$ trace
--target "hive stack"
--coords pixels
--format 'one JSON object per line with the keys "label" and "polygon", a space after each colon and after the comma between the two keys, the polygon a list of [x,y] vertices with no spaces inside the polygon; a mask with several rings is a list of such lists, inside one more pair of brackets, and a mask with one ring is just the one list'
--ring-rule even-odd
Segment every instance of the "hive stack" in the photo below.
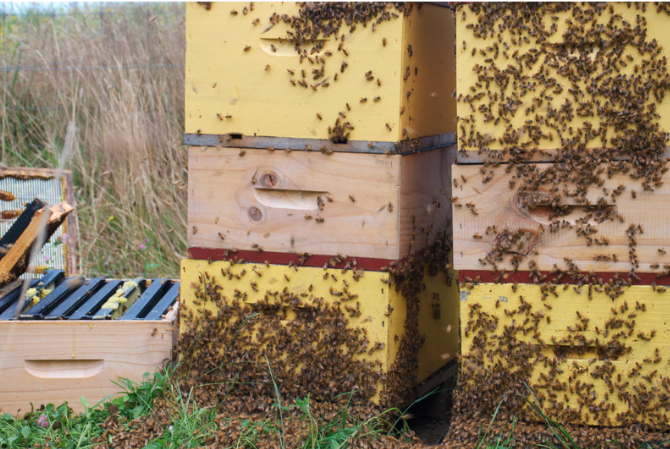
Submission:
{"label": "hive stack", "polygon": [[[667,428],[670,405],[667,351],[670,302],[664,288],[670,281],[668,189],[665,154],[670,120],[667,57],[670,53],[667,35],[668,11],[663,4],[593,4],[501,4],[460,6],[456,12],[457,40],[459,143],[458,165],[453,166],[454,261],[461,289],[462,359],[457,410],[463,419],[481,414],[481,424],[487,423],[502,397],[506,397],[501,411],[531,421],[541,419],[522,399],[531,396],[523,383],[527,383],[547,415],[563,423],[607,426],[648,424],[653,428]],[[586,433],[585,437],[611,438],[610,433]],[[595,448],[594,441],[586,439],[581,444]]]}
{"label": "hive stack", "polygon": [[[325,399],[354,390],[360,397],[397,405],[415,393],[417,384],[438,372],[454,358],[457,348],[457,296],[447,264],[450,260],[450,171],[455,152],[455,114],[454,27],[452,11],[441,6],[405,4],[400,9],[386,4],[205,3],[187,4],[186,105],[186,142],[189,146],[188,233],[189,258],[182,261],[182,348],[198,348],[183,355],[187,366],[202,375],[203,382],[242,382],[239,388],[253,394],[271,389],[270,370],[283,392]],[[241,359],[253,362],[240,368]]]}

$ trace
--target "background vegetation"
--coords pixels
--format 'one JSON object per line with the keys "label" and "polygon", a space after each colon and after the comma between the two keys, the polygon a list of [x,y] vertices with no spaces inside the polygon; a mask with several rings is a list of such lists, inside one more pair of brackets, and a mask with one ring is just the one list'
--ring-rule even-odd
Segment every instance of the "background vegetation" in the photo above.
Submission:
{"label": "background vegetation", "polygon": [[78,222],[78,250],[81,272],[88,276],[128,277],[135,275],[178,277],[179,258],[186,252],[186,149],[182,146],[185,36],[184,31],[184,5],[180,3],[107,4],[94,3],[50,11],[32,6],[19,15],[5,13],[0,16],[0,97],[0,165],[9,166],[55,167],[61,155],[68,126],[72,122],[76,127],[74,151],[64,167],[73,171]]}

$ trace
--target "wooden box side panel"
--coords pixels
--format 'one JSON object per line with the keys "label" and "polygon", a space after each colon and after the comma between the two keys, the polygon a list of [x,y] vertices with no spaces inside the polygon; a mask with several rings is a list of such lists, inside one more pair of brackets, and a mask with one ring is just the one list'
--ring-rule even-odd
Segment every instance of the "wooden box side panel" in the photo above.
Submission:
{"label": "wooden box side panel", "polygon": [[[589,300],[588,287],[557,289],[558,296],[551,294],[542,301],[541,286],[522,284],[515,289],[511,284],[481,284],[461,291],[461,350],[466,364],[473,369],[486,369],[492,363],[513,368],[516,372],[523,372],[524,361],[532,365],[531,387],[549,416],[566,418],[578,411],[579,419],[590,425],[617,425],[629,419],[654,425],[668,420],[664,399],[668,393],[667,379],[670,369],[665,358],[670,346],[670,332],[666,324],[670,318],[670,304],[667,293],[660,293],[649,286],[635,286],[625,289],[622,295],[613,300],[606,292],[592,291]],[[542,348],[535,356],[513,359],[514,346],[521,355],[524,348]],[[650,392],[642,402],[640,393],[644,391]],[[511,344],[508,337],[513,334],[517,341]],[[564,415],[567,406],[574,411]],[[546,361],[540,361],[540,357],[547,357]],[[534,354],[530,349],[525,354]]]}
{"label": "wooden box side panel", "polygon": [[402,64],[401,69],[403,80],[400,94],[401,108],[401,139],[413,139],[419,137],[456,132],[456,99],[453,95],[456,89],[455,42],[455,20],[452,10],[443,6],[424,3],[419,7],[416,3],[411,14],[404,17],[405,25],[403,29],[404,43],[402,50]]}
{"label": "wooden box side panel", "polygon": [[[328,269],[309,267],[299,267],[298,270],[283,265],[247,264],[232,264],[226,261],[209,262],[204,260],[183,259],[181,266],[181,299],[182,307],[202,313],[207,310],[217,313],[217,305],[210,301],[196,303],[194,284],[201,285],[200,277],[207,273],[212,281],[222,286],[221,294],[227,298],[243,297],[242,303],[254,304],[265,299],[268,291],[288,291],[296,295],[305,295],[303,300],[308,304],[312,301],[322,299],[328,303],[340,303],[354,307],[360,307],[360,314],[349,318],[347,326],[364,328],[371,345],[377,342],[384,343],[385,349],[360,356],[363,360],[380,361],[384,372],[388,369],[389,333],[401,331],[405,319],[399,313],[402,322],[394,324],[386,313],[389,305],[389,295],[388,286],[380,280],[388,274],[378,272],[368,272],[356,282],[353,270],[344,273],[339,269]],[[346,290],[353,295],[358,295],[356,300],[343,302],[342,292]],[[230,279],[221,273],[228,270],[240,275],[239,279],[233,275]],[[289,311],[289,319],[294,318],[296,313]],[[188,330],[182,325],[180,333]]]}
{"label": "wooden box side panel", "polygon": [[[186,36],[185,133],[220,134],[237,133],[249,136],[270,136],[296,138],[328,139],[328,126],[334,126],[342,111],[353,127],[349,140],[360,140],[394,142],[400,140],[399,111],[401,74],[399,70],[402,52],[405,47],[402,34],[403,20],[399,18],[377,24],[374,33],[371,26],[358,25],[352,34],[347,25],[341,26],[345,36],[343,47],[349,55],[338,49],[340,42],[333,36],[327,38],[321,51],[309,57],[322,56],[326,62],[324,76],[315,80],[311,71],[320,69],[321,65],[305,59],[301,63],[292,41],[286,38],[287,26],[280,21],[272,27],[269,19],[272,13],[294,15],[299,11],[296,3],[255,3],[254,11],[242,12],[248,3],[213,4],[209,11],[194,3],[186,5]],[[303,80],[302,69],[305,73],[306,87],[290,84]],[[364,74],[372,70],[373,79],[369,82]],[[360,103],[361,98],[367,98],[368,102]],[[258,19],[259,23],[256,27],[252,22]],[[382,100],[373,102],[378,95]],[[311,45],[303,47],[309,52]],[[381,43],[385,36],[387,45]],[[342,70],[342,63],[349,64]]]}
{"label": "wooden box side panel", "polygon": [[[605,86],[606,77],[600,78],[607,70],[600,65],[594,73],[584,76],[569,68],[569,59],[579,57],[580,52],[600,61],[613,60],[609,55],[596,56],[598,51],[612,52],[612,47],[601,47],[596,42],[585,40],[579,45],[566,43],[565,36],[573,35],[568,30],[568,23],[579,24],[575,17],[587,17],[586,12],[575,11],[583,6],[574,5],[574,9],[566,11],[549,11],[540,19],[547,31],[554,25],[557,30],[542,44],[533,36],[525,40],[518,35],[512,35],[503,24],[512,20],[502,13],[486,40],[474,36],[478,23],[477,15],[466,4],[456,12],[457,93],[464,99],[458,102],[458,116],[463,119],[473,117],[475,121],[459,128],[459,149],[476,152],[478,144],[466,141],[472,133],[493,139],[486,147],[495,150],[503,149],[504,145],[498,139],[504,136],[507,129],[522,132],[515,149],[527,144],[532,148],[549,150],[561,147],[561,136],[543,121],[534,118],[537,114],[546,119],[548,107],[559,110],[564,106],[572,108],[573,114],[561,124],[564,139],[578,139],[575,134],[588,121],[596,127],[605,120],[596,113],[583,113],[579,111],[579,103],[591,102],[591,94],[588,89],[592,84]],[[593,22],[585,25],[586,30],[600,26],[607,27],[612,16],[606,9],[612,7],[614,15],[620,15],[620,20],[611,22],[616,29],[623,30],[627,24],[637,24],[641,18],[647,43],[656,40],[661,44],[659,59],[670,57],[667,34],[667,16],[665,12],[657,12],[657,6],[648,2],[645,13],[636,5],[630,6],[624,3],[610,3],[602,14],[594,13]],[[634,73],[635,68],[643,66],[648,56],[633,46],[637,39],[631,39],[628,45],[614,49],[622,56],[621,64],[608,64],[612,79],[621,77],[626,90],[642,72]],[[656,107],[661,129],[670,130],[670,102],[666,96]],[[493,70],[488,68],[493,64],[502,72],[511,66],[521,71],[518,77],[498,80]],[[510,121],[496,120],[500,115],[498,110],[516,107],[516,115],[506,116]],[[603,147],[603,142],[598,138],[588,141],[587,148]],[[602,94],[593,101],[603,105],[610,103],[610,98]],[[521,77],[538,80],[528,84],[518,81],[518,88],[511,88]],[[528,120],[533,124],[533,134],[522,131]],[[542,54],[531,63],[529,51],[538,51]],[[480,92],[485,93],[482,98],[472,101],[466,98]],[[556,84],[544,86],[545,80],[555,79]],[[611,125],[607,133],[608,139],[615,135]],[[543,96],[542,104],[534,107],[534,101]],[[550,138],[533,139],[541,132]],[[484,120],[489,109],[494,117]],[[566,48],[571,51],[567,55],[561,54]],[[526,57],[517,61],[516,54]],[[612,41],[603,35],[604,43]],[[486,83],[486,76],[490,76],[490,83]],[[568,72],[576,75],[571,79]],[[573,94],[570,89],[579,89]],[[575,133],[565,131],[574,129]]]}
{"label": "wooden box side panel", "polygon": [[[414,251],[418,251],[425,247],[432,244],[437,233],[446,227],[451,220],[452,214],[449,200],[451,191],[451,173],[456,149],[456,145],[408,155],[402,157],[400,192],[399,232],[400,252],[406,255],[411,244]],[[416,229],[412,226],[415,218]],[[426,233],[432,226],[432,232]]]}
{"label": "wooden box side panel", "polygon": [[174,320],[135,322],[111,321],[96,322],[68,321],[51,322],[43,321],[15,321],[0,323],[0,339],[3,343],[0,374],[0,381],[4,386],[0,392],[0,406],[3,412],[15,414],[19,409],[24,412],[30,410],[30,403],[36,405],[51,403],[58,405],[66,400],[75,411],[83,411],[80,394],[94,404],[106,397],[120,392],[121,388],[111,382],[121,377],[141,383],[144,373],[152,374],[171,359],[176,342],[173,338],[176,324]]}
{"label": "wooden box side panel", "polygon": [[[461,181],[461,175],[468,182],[461,182],[452,195],[457,198],[453,206],[454,222],[454,262],[457,270],[490,270],[493,265],[480,263],[499,243],[496,233],[486,233],[488,226],[495,226],[499,234],[506,228],[513,233],[522,230],[532,237],[515,252],[524,255],[519,270],[529,270],[529,261],[535,261],[540,271],[550,271],[555,268],[568,269],[566,259],[577,265],[580,271],[611,272],[627,272],[632,268],[629,252],[630,239],[627,233],[628,227],[641,225],[643,232],[635,232],[635,250],[639,265],[635,271],[657,273],[664,270],[662,265],[670,263],[670,256],[667,251],[670,229],[667,225],[670,206],[670,174],[663,174],[664,184],[652,192],[643,190],[640,180],[633,180],[627,175],[618,174],[604,180],[604,185],[589,191],[586,197],[593,205],[602,197],[623,219],[598,223],[593,218],[587,223],[598,231],[587,238],[577,234],[577,220],[587,215],[583,205],[571,204],[572,211],[559,219],[573,228],[563,227],[554,232],[550,231],[550,206],[531,208],[523,205],[531,196],[519,192],[520,182],[510,189],[513,173],[505,173],[503,166],[497,169],[492,180],[484,184],[479,166],[453,165],[454,179]],[[505,261],[496,263],[499,269],[512,269],[511,259],[515,254],[505,254]],[[626,188],[622,194],[613,198],[611,193],[622,186]],[[548,194],[549,186],[540,189],[539,195]],[[467,206],[468,202],[473,204],[476,215]],[[611,196],[603,195],[606,190]]]}
{"label": "wooden box side panel", "polygon": [[423,381],[448,363],[456,358],[459,348],[459,316],[460,306],[458,286],[455,277],[450,286],[446,278],[446,274],[441,272],[434,276],[430,276],[427,269],[424,273],[423,283],[426,287],[424,291],[419,293],[420,304],[419,315],[419,332],[425,336],[425,341],[418,354],[419,362],[417,377],[417,382]]}
{"label": "wooden box side panel", "polygon": [[335,255],[339,253],[354,257],[365,257],[395,259],[402,257],[398,242],[398,210],[390,211],[388,205],[399,203],[400,168],[401,156],[335,153],[329,156],[316,152],[270,152],[266,150],[191,147],[189,153],[188,241],[189,247],[230,248],[254,250],[260,247],[266,251]]}

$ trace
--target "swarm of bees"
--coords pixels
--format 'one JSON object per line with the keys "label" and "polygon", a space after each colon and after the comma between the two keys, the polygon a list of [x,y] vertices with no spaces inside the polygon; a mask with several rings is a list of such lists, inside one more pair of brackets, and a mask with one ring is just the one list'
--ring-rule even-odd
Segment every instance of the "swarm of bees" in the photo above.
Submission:
{"label": "swarm of bees", "polygon": [[[462,316],[463,336],[473,345],[461,358],[458,390],[455,395],[455,420],[445,441],[452,447],[472,447],[479,442],[478,430],[487,427],[500,402],[500,411],[489,435],[507,434],[514,416],[523,421],[514,430],[514,442],[521,446],[547,441],[560,444],[524,398],[534,401],[525,385],[529,386],[545,414],[564,423],[580,447],[606,446],[615,440],[623,447],[639,447],[642,442],[662,439],[660,431],[668,431],[670,381],[653,370],[661,355],[630,363],[635,342],[654,342],[656,331],[634,329],[645,304],[628,305],[625,300],[627,288],[640,280],[637,244],[644,230],[635,217],[623,217],[605,196],[594,202],[587,201],[588,191],[602,191],[603,179],[624,173],[649,193],[661,185],[667,168],[663,155],[668,137],[660,125],[656,108],[670,89],[670,75],[658,41],[647,35],[646,10],[669,13],[666,5],[629,4],[635,18],[629,23],[607,3],[587,4],[483,3],[457,6],[456,19],[465,21],[472,38],[463,35],[462,50],[479,58],[473,69],[473,82],[468,91],[459,92],[460,112],[458,119],[459,152],[463,159],[475,151],[486,158],[480,174],[486,183],[501,169],[515,175],[509,187],[523,192],[548,191],[547,198],[537,199],[551,205],[550,226],[535,229],[489,228],[485,232],[493,241],[492,249],[480,264],[498,274],[494,282],[506,282],[507,274],[528,269],[528,281],[537,285],[537,296],[529,299],[519,296],[520,305],[515,308],[496,302],[495,311],[473,301],[466,316]],[[606,251],[609,239],[597,236],[600,223],[624,222],[631,272],[606,278],[593,272],[585,272],[569,258],[549,273],[538,270],[533,245],[546,233],[574,231],[594,251],[593,260],[616,261],[616,255]],[[589,301],[617,304],[607,321],[597,325],[578,312],[574,321],[553,341],[543,340],[541,330],[551,324],[551,301],[569,287]],[[582,215],[568,222],[562,218],[571,211],[566,202],[584,205]],[[546,157],[545,147],[553,147],[549,164],[528,164],[537,157]],[[616,428],[577,428],[586,421]],[[669,275],[670,269],[655,264],[659,276]],[[610,193],[613,200],[626,188],[621,186]],[[532,208],[534,199],[529,197],[523,207]],[[616,360],[630,361],[624,369]],[[564,29],[558,34],[559,15]],[[467,205],[474,214],[476,203]]]}

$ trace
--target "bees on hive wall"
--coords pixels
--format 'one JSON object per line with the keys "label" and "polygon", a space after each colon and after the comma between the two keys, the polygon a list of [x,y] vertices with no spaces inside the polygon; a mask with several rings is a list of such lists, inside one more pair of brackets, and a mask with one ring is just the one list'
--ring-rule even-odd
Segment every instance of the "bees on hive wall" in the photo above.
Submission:
{"label": "bees on hive wall", "polygon": [[[641,187],[631,191],[631,200],[637,200],[636,191],[653,192],[663,184],[667,135],[658,112],[670,85],[662,44],[648,27],[649,14],[668,14],[668,7],[648,4],[475,4],[458,6],[456,17],[461,24],[458,49],[464,61],[476,61],[465,68],[463,89],[458,92],[459,110],[458,124],[459,156],[465,160],[476,152],[484,162],[481,172],[482,184],[503,172],[514,174],[508,188],[531,192],[540,190],[551,193],[550,225],[528,230],[488,223],[486,235],[494,236],[491,251],[481,262],[483,269],[499,273],[494,282],[505,282],[510,271],[528,270],[528,282],[535,283],[532,298],[520,294],[518,285],[513,285],[514,307],[494,298],[490,306],[476,300],[462,308],[463,336],[469,349],[464,350],[456,404],[456,420],[445,442],[477,445],[479,424],[487,425],[500,402],[500,416],[516,417],[525,422],[514,431],[515,443],[532,445],[553,438],[544,424],[532,424],[540,418],[523,398],[533,401],[528,385],[545,413],[570,428],[586,422],[603,426],[623,426],[629,433],[616,429],[581,429],[570,432],[581,447],[595,447],[616,439],[624,445],[653,440],[654,429],[667,429],[667,391],[670,385],[654,366],[660,359],[635,355],[661,343],[656,329],[641,326],[650,319],[640,316],[644,303],[637,302],[635,311],[628,310],[626,299],[631,285],[639,281],[639,245],[644,236],[644,211],[634,218],[620,215],[614,202],[629,185],[603,191],[603,180],[622,174]],[[537,239],[560,232],[573,232],[593,251],[592,260],[617,262],[617,254],[604,251],[612,236],[599,236],[600,225],[619,222],[622,240],[628,244],[629,273],[603,279],[602,274],[580,270],[579,264],[566,256],[563,267],[556,264],[549,274],[538,269],[533,248]],[[612,314],[597,322],[600,313],[578,312],[568,323],[554,305],[565,294],[583,298],[585,310],[610,310]],[[581,214],[568,220],[563,218],[574,209],[567,204],[582,204]],[[669,273],[658,262],[650,264],[660,278]],[[587,193],[602,192],[597,200],[588,201]],[[466,206],[475,214],[477,199]],[[480,240],[481,234],[473,234],[473,241]],[[467,285],[477,291],[476,281]],[[539,159],[545,164],[528,164]]]}

